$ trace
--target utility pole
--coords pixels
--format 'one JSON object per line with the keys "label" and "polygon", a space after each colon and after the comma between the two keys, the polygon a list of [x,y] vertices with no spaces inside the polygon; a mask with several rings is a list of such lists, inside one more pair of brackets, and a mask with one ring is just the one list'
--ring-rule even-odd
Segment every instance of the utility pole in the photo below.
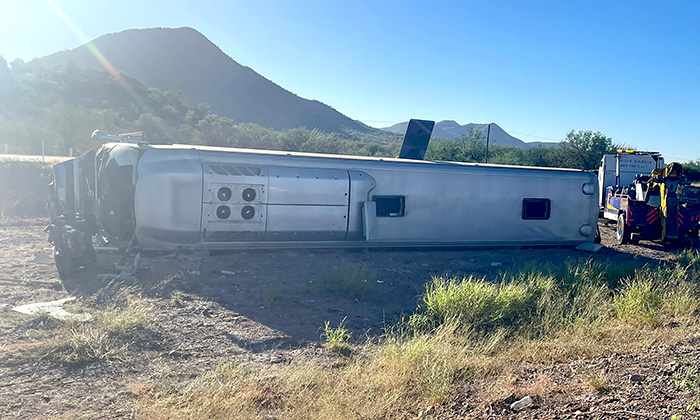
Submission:
{"label": "utility pole", "polygon": [[490,132],[490,128],[491,124],[489,122],[488,126],[487,131],[486,150],[485,163],[488,163],[488,152],[489,148]]}

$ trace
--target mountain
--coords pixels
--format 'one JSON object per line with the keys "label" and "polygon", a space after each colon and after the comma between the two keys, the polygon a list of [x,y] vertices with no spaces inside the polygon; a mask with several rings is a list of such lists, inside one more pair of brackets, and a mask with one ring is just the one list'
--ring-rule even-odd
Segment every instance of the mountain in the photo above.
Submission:
{"label": "mountain", "polygon": [[96,49],[117,69],[136,79],[145,85],[163,90],[181,91],[189,105],[205,103],[211,106],[212,112],[232,118],[237,122],[250,122],[274,129],[292,128],[301,126],[311,129],[316,128],[329,132],[345,132],[374,133],[380,131],[348,117],[319,101],[302,98],[272,82],[251,69],[236,62],[194,28],[173,28],[134,29],[102,36],[83,46],[55,53],[36,60],[45,67],[52,67],[63,64],[80,68],[89,67],[105,68],[92,51]]}
{"label": "mountain", "polygon": [[[459,138],[461,134],[469,135],[470,129],[479,132],[486,138],[489,124],[480,124],[472,123],[461,125],[455,121],[451,120],[443,120],[435,124],[431,138],[436,139],[440,139],[453,140]],[[554,142],[525,142],[509,134],[495,123],[491,123],[490,136],[489,135],[490,143],[501,146],[512,146],[525,149],[540,146],[550,147],[559,144]],[[394,133],[404,133],[409,122],[402,122],[382,129]]]}

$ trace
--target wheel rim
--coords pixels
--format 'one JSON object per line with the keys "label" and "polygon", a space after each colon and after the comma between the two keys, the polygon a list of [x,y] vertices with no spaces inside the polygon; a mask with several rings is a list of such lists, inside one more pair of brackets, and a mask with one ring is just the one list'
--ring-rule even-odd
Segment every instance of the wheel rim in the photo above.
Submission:
{"label": "wheel rim", "polygon": [[622,217],[618,217],[617,226],[617,235],[618,241],[622,239],[623,235],[623,228],[624,230],[623,222],[624,224]]}

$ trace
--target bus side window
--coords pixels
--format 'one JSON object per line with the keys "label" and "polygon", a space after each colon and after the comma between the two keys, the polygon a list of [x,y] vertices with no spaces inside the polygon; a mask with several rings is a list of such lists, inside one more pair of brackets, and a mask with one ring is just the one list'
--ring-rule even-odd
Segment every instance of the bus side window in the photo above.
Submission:
{"label": "bus side window", "polygon": [[403,217],[405,213],[405,196],[375,196],[371,199],[376,202],[376,217]]}
{"label": "bus side window", "polygon": [[547,198],[524,198],[522,206],[522,220],[546,220],[550,218],[551,200]]}

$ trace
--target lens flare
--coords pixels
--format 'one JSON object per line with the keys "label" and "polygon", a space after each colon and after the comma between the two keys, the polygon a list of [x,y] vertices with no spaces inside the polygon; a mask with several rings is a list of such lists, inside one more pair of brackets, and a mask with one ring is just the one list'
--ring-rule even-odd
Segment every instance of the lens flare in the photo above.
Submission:
{"label": "lens flare", "polygon": [[129,87],[125,82],[120,73],[107,59],[79,28],[75,25],[65,12],[52,0],[47,0],[47,3],[56,14],[85,45],[88,50],[109,73],[121,84],[129,91]]}
{"label": "lens flare", "polygon": [[[85,34],[69,17],[54,0],[46,0],[48,5],[86,47],[88,50],[96,59],[125,90],[142,110],[146,108],[145,104],[121,75],[120,71],[113,66],[109,61],[90,40]],[[168,137],[173,137],[171,131],[158,121],[154,120],[154,124],[161,133]]]}

